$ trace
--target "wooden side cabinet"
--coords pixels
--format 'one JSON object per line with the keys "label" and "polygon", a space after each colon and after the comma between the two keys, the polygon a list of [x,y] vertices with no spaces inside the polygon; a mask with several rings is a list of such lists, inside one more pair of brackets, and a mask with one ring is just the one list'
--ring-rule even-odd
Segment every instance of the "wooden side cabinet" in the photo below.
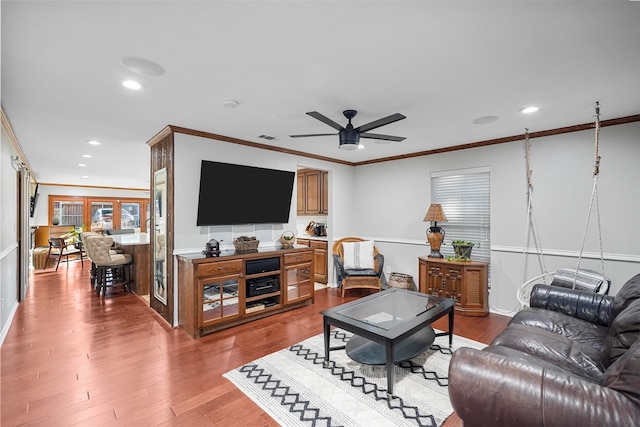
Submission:
{"label": "wooden side cabinet", "polygon": [[426,257],[419,257],[419,288],[420,292],[437,296],[456,299],[458,301],[454,309],[457,314],[468,316],[484,316],[489,313],[488,294],[488,263],[480,261],[459,262]]}
{"label": "wooden side cabinet", "polygon": [[310,247],[314,249],[314,281],[325,284],[328,283],[328,244],[325,240],[305,239],[297,239],[296,244],[302,245]]}

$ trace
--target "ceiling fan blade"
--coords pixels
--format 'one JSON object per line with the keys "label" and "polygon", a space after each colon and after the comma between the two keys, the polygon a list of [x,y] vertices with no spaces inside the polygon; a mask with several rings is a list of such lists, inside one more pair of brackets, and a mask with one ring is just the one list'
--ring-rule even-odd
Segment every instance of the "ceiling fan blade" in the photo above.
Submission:
{"label": "ceiling fan blade", "polygon": [[392,141],[396,142],[400,142],[406,139],[405,137],[392,136],[388,135],[377,134],[369,133],[361,133],[359,137],[364,138],[376,139]]}
{"label": "ceiling fan blade", "polygon": [[323,134],[311,134],[293,135],[288,135],[293,138],[306,137],[326,136],[331,136],[338,135],[335,133],[327,133]]}
{"label": "ceiling fan blade", "polygon": [[312,111],[314,112],[307,112],[306,114],[330,126],[339,131],[344,130],[344,127],[327,117],[318,112]]}
{"label": "ceiling fan blade", "polygon": [[355,129],[361,132],[366,132],[373,129],[395,122],[407,118],[404,115],[397,113],[391,115],[374,121],[360,126]]}

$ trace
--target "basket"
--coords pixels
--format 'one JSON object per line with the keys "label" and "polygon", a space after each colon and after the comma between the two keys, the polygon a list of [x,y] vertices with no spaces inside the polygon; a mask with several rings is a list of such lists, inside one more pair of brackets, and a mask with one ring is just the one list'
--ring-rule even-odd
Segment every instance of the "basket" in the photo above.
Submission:
{"label": "basket", "polygon": [[416,289],[414,281],[411,275],[396,272],[390,273],[388,284],[389,286],[403,289],[414,290]]}
{"label": "basket", "polygon": [[252,240],[242,241],[234,240],[233,243],[236,250],[237,251],[253,251],[257,249],[259,245],[260,240]]}
{"label": "basket", "polygon": [[296,240],[295,237],[294,233],[290,231],[287,231],[283,233],[279,239],[279,241],[281,244],[283,248],[292,248],[294,245]]}

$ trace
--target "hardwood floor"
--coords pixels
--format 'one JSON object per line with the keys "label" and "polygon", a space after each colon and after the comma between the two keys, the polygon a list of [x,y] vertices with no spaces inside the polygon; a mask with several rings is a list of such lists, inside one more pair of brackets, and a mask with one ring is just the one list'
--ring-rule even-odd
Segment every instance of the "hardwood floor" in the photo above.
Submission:
{"label": "hardwood floor", "polygon": [[[343,300],[337,289],[316,290],[315,304],[212,334],[195,341],[179,328],[172,328],[138,296],[122,292],[119,288],[109,288],[104,301],[94,293],[89,283],[88,271],[75,261],[60,267],[56,273],[53,269],[31,273],[28,295],[19,307],[1,350],[1,426],[143,425],[152,426],[277,426],[267,414],[222,376],[226,371],[322,332],[321,310],[367,294],[356,290]],[[455,333],[487,344],[504,327],[509,317],[492,314],[481,318],[456,317]],[[446,427],[462,426],[460,420],[453,416],[445,422]],[[446,330],[446,317],[433,326]]]}

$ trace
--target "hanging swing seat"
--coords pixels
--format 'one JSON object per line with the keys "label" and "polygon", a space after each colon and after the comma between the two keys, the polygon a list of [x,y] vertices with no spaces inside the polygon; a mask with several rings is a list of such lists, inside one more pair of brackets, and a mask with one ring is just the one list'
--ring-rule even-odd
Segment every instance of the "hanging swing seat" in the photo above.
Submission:
{"label": "hanging swing seat", "polygon": [[540,283],[555,286],[580,290],[599,294],[608,295],[611,282],[611,280],[600,273],[592,270],[563,268],[553,272],[544,273],[533,278],[524,283],[519,289],[517,297],[522,307],[528,307],[530,294],[534,285]]}
{"label": "hanging swing seat", "polygon": [[[598,195],[598,187],[599,167],[601,158],[599,154],[599,141],[600,117],[599,102],[595,103],[595,155],[593,175],[593,187],[581,247],[578,258],[578,264],[576,269],[562,269],[549,273],[544,264],[543,255],[533,216],[532,193],[533,186],[531,181],[532,171],[530,164],[530,145],[528,128],[525,133],[525,145],[528,191],[528,202],[526,240],[525,248],[528,247],[530,233],[532,230],[540,265],[544,273],[526,281],[518,290],[517,298],[523,308],[528,307],[531,291],[534,285],[538,283],[574,289],[601,294],[608,295],[611,280],[604,275],[604,257]],[[598,232],[600,247],[600,259],[602,266],[602,274],[594,271],[580,268],[588,229],[594,203],[596,208]]]}

